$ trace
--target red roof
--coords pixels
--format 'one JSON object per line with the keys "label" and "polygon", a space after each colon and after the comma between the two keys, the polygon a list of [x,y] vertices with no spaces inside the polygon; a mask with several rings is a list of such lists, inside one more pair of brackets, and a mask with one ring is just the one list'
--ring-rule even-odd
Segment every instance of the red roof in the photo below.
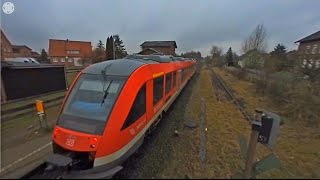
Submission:
{"label": "red roof", "polygon": [[6,41],[12,46],[11,42],[9,40],[4,33],[2,29],[0,29],[1,33],[1,41],[5,40]]}
{"label": "red roof", "polygon": [[[82,57],[91,56],[92,52],[92,49],[91,42],[81,41],[63,40],[53,39],[49,39],[49,56],[52,57],[63,57],[67,56],[74,57]],[[68,54],[67,51],[79,51],[79,54]]]}
{"label": "red roof", "polygon": [[32,50],[32,49],[25,45],[13,45],[12,47],[16,49],[26,48],[30,50]]}

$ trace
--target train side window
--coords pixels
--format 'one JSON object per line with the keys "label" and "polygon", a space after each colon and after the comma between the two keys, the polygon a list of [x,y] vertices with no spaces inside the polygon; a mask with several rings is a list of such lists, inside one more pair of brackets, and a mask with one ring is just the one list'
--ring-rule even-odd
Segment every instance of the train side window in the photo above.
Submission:
{"label": "train side window", "polygon": [[136,97],[128,115],[121,129],[121,130],[125,129],[135,122],[137,120],[144,114],[146,113],[146,84],[144,84],[140,89]]}
{"label": "train side window", "polygon": [[173,83],[172,87],[175,87],[176,85],[176,72],[173,72]]}
{"label": "train side window", "polygon": [[155,79],[154,78],[153,91],[153,103],[154,105],[158,103],[163,97],[164,80],[164,76],[161,76],[159,77]]}
{"label": "train side window", "polygon": [[169,91],[170,93],[170,91],[172,88],[171,89],[172,77],[172,73],[171,72],[167,74],[166,75],[166,93],[165,91],[166,95]]}

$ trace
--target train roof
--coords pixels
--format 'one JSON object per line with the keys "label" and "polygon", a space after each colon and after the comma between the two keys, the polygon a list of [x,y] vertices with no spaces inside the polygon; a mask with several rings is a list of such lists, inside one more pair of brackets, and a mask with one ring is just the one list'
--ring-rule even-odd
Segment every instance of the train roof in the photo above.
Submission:
{"label": "train roof", "polygon": [[154,61],[160,63],[168,63],[172,61],[173,61],[173,57],[172,56],[164,55],[141,55],[135,54],[133,55],[129,55],[125,58],[128,59],[142,59],[146,61]]}
{"label": "train roof", "polygon": [[177,61],[186,61],[186,59],[180,59],[178,60],[170,56],[148,55],[129,55],[123,59],[111,60],[105,61],[98,63],[92,65],[83,70],[83,73],[97,74],[101,74],[103,70],[107,75],[122,76],[130,76],[134,70],[135,70],[139,67],[145,64],[167,63]]}
{"label": "train roof", "polygon": [[145,63],[140,61],[136,61],[127,59],[119,59],[115,60],[111,60],[105,61],[98,63],[92,65],[83,70],[83,73],[97,74],[101,74],[103,70],[107,71],[105,73],[109,75],[122,76],[129,76],[134,70],[143,65],[147,63]]}

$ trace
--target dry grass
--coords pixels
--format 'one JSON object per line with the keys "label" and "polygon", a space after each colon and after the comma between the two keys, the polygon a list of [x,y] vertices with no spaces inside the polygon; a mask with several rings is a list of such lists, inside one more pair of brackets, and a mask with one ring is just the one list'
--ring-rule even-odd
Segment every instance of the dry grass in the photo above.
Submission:
{"label": "dry grass", "polygon": [[218,101],[215,95],[215,90],[211,83],[211,75],[209,70],[202,69],[197,85],[193,87],[192,94],[189,101],[186,105],[186,109],[185,118],[194,120],[196,123],[200,124],[201,103],[200,99],[205,98],[207,107],[206,114],[208,132],[207,130],[207,145],[206,164],[203,170],[199,157],[200,139],[200,128],[193,130],[186,129],[182,130],[181,138],[178,144],[176,144],[174,154],[171,159],[167,161],[164,165],[166,167],[162,172],[160,178],[183,178],[187,174],[194,178],[231,178],[238,171],[244,168],[244,160],[240,158],[240,148],[238,142],[239,135],[249,137],[250,129],[247,122],[242,115],[230,101]]}
{"label": "dry grass", "polygon": [[[261,178],[320,178],[320,131],[318,128],[306,127],[303,123],[299,122],[287,123],[287,121],[281,128],[281,133],[277,143],[277,146],[275,150],[275,154],[278,155],[283,165],[281,169],[271,171],[262,175]],[[247,105],[247,109],[251,110],[256,107],[260,107],[277,113],[277,106],[273,104],[270,100],[265,97],[261,97],[255,93],[255,85],[246,81],[240,80],[224,71],[219,69],[215,69],[229,84],[236,92],[236,96],[243,98]],[[259,150],[265,148],[260,145]]]}

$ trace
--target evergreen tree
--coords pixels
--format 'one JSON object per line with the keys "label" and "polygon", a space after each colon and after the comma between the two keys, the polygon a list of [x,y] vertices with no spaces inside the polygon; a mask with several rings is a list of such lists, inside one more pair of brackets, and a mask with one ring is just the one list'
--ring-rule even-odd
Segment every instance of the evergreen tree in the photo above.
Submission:
{"label": "evergreen tree", "polygon": [[112,47],[111,39],[109,36],[106,41],[106,51],[105,49],[106,55],[106,59],[109,60],[113,59],[112,51],[111,53]]}
{"label": "evergreen tree", "polygon": [[93,50],[92,55],[92,59],[94,63],[101,62],[107,59],[105,59],[106,52],[105,54],[105,49],[104,45],[100,39],[99,41],[96,48]]}
{"label": "evergreen tree", "polygon": [[114,59],[113,46],[114,46],[113,41],[113,37],[111,36],[107,38],[106,51],[106,58],[107,60],[111,60]]}
{"label": "evergreen tree", "polygon": [[118,59],[125,57],[128,55],[125,48],[124,47],[123,42],[120,38],[119,35],[114,35],[116,36],[111,36],[107,38],[106,45],[106,50],[105,55],[106,53],[106,58],[107,60]]}
{"label": "evergreen tree", "polygon": [[285,55],[287,51],[285,46],[282,44],[277,44],[277,45],[271,53],[271,54],[278,55]]}
{"label": "evergreen tree", "polygon": [[271,57],[266,63],[266,67],[271,71],[282,71],[288,68],[289,67],[293,66],[292,62],[289,61],[286,55],[287,49],[286,51],[286,47],[282,44],[277,44],[273,51],[271,52],[270,53]]}
{"label": "evergreen tree", "polygon": [[233,59],[233,53],[231,48],[231,46],[227,52],[226,57],[226,59],[229,67],[230,66],[234,66]]}
{"label": "evergreen tree", "polygon": [[115,54],[116,57],[114,58],[117,59],[122,58],[127,56],[128,55],[125,48],[124,47],[123,42],[120,38],[119,35],[115,35],[114,38]]}
{"label": "evergreen tree", "polygon": [[98,45],[97,43],[97,48],[100,49],[104,49],[104,45],[100,39]]}
{"label": "evergreen tree", "polygon": [[49,63],[50,62],[47,55],[46,51],[43,49],[42,49],[40,57],[40,61],[44,63]]}

